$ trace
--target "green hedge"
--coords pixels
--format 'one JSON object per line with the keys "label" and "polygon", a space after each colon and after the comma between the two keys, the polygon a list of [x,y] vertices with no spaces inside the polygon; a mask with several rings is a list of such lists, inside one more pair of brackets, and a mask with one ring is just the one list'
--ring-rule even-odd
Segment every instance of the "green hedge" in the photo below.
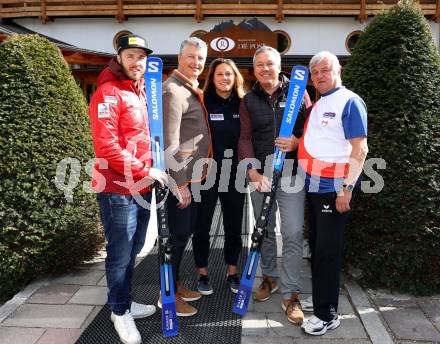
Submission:
{"label": "green hedge", "polygon": [[[94,156],[90,138],[86,102],[59,50],[47,40],[36,35],[14,36],[0,45],[0,239],[0,300],[5,300],[31,279],[45,273],[63,271],[85,260],[92,258],[103,241],[98,225],[96,201],[94,195],[83,190],[83,181],[91,180],[84,168],[88,160]],[[65,193],[56,186],[55,179],[58,163],[64,158],[74,158],[81,171],[78,184],[71,195],[72,203],[66,200]],[[66,183],[72,176],[67,168]]]}
{"label": "green hedge", "polygon": [[375,17],[362,34],[344,71],[343,80],[346,86],[359,94],[366,102],[369,112],[369,158],[383,158],[386,162],[386,170],[378,170],[384,180],[384,189],[377,194],[362,194],[354,206],[354,212],[351,224],[346,233],[347,240],[345,261],[363,271],[363,279],[368,285],[385,287],[417,294],[440,293],[440,133],[440,56],[433,42],[429,25],[420,10],[410,3],[404,1],[390,11]]}

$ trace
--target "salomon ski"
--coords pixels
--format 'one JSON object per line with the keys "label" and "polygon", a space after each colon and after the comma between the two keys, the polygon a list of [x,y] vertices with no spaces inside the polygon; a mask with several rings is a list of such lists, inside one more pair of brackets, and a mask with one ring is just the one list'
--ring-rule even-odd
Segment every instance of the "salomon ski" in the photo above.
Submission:
{"label": "salomon ski", "polygon": [[[261,248],[264,236],[266,235],[269,216],[275,197],[276,190],[279,182],[286,153],[280,151],[276,146],[272,166],[273,174],[270,192],[265,192],[259,218],[257,220],[251,238],[251,243],[250,250],[242,276],[239,289],[235,298],[233,308],[233,312],[240,315],[246,314],[252,292],[252,287],[261,252]],[[301,66],[295,66],[292,70],[287,100],[279,135],[281,137],[291,137],[304,93],[306,88],[308,76],[308,68]]]}
{"label": "salomon ski", "polygon": [[[162,187],[159,183],[155,183],[154,187],[155,191],[157,212],[159,255],[161,289],[162,311],[162,326],[164,337],[175,336],[178,334],[178,326],[176,314],[173,279],[171,261],[171,245],[165,201],[168,194],[168,189],[166,186]],[[147,61],[145,76],[145,80],[150,128],[150,132],[154,167],[165,171],[162,112],[162,59],[155,57],[149,57]]]}

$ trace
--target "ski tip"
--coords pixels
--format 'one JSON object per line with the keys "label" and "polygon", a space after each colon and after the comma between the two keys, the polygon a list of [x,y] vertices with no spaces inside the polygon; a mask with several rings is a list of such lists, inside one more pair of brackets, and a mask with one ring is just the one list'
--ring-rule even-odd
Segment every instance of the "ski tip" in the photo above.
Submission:
{"label": "ski tip", "polygon": [[176,329],[172,331],[164,331],[163,333],[164,337],[171,337],[176,336],[178,335],[178,331],[176,327]]}
{"label": "ski tip", "polygon": [[234,302],[233,309],[232,308],[233,313],[243,316],[247,313],[249,302],[251,295],[251,290],[246,286],[240,286],[240,287],[236,295]]}
{"label": "ski tip", "polygon": [[175,304],[173,303],[169,303],[167,304],[163,303],[162,306],[162,325],[163,335],[166,337],[176,336],[178,333],[178,325],[176,313]]}

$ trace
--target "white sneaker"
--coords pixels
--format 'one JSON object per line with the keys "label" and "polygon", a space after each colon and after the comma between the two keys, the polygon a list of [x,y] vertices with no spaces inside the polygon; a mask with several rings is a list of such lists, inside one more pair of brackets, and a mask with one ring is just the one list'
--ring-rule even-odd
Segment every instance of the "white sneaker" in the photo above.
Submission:
{"label": "white sneaker", "polygon": [[304,312],[313,312],[313,301],[312,296],[308,296],[306,300],[300,300],[301,305]]}
{"label": "white sneaker", "polygon": [[340,326],[340,321],[337,315],[332,320],[327,322],[323,321],[317,317],[316,316],[312,316],[312,317],[302,324],[301,328],[307,333],[316,336],[326,334],[327,330],[331,330],[335,329]]}
{"label": "white sneaker", "polygon": [[125,344],[141,344],[141,337],[139,332],[136,326],[132,315],[128,309],[125,314],[120,316],[117,315],[112,312],[111,319],[118,334],[121,341]]}
{"label": "white sneaker", "polygon": [[144,318],[150,316],[154,314],[157,308],[153,305],[147,305],[134,302],[132,302],[130,311],[134,319],[139,319]]}

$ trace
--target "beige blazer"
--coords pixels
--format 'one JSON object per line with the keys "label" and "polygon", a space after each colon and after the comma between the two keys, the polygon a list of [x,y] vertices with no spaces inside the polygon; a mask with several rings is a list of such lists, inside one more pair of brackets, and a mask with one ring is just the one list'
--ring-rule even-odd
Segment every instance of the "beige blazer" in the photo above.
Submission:
{"label": "beige blazer", "polygon": [[202,169],[204,159],[212,157],[211,139],[207,117],[207,112],[203,103],[203,92],[198,88],[187,78],[177,70],[174,70],[170,77],[163,83],[163,116],[166,166],[169,170],[169,174],[175,181],[177,186],[181,187],[193,182],[199,182],[205,178],[208,166],[206,164]]}

